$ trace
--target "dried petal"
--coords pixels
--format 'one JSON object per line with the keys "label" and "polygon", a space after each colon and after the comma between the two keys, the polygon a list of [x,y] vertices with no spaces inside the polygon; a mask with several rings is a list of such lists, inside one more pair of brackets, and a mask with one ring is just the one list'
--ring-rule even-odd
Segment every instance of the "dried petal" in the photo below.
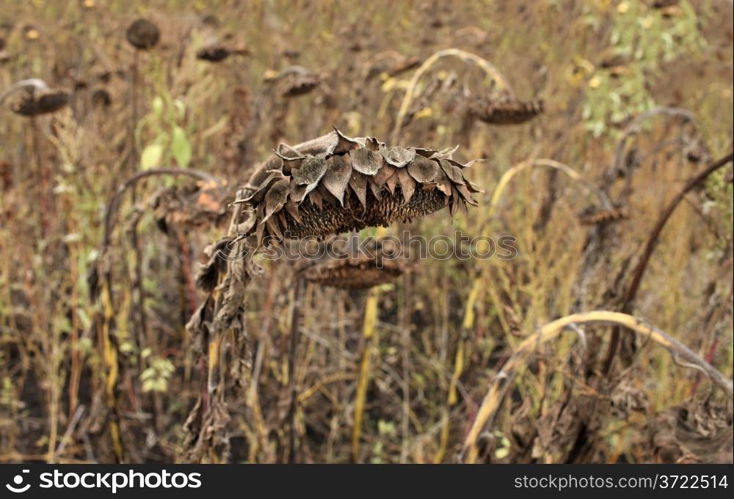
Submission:
{"label": "dried petal", "polygon": [[478,193],[485,192],[481,189],[475,184],[468,179],[465,178],[465,183],[469,192],[474,193]]}
{"label": "dried petal", "polygon": [[416,187],[416,183],[408,172],[404,169],[400,169],[397,173],[397,177],[399,181],[403,198],[405,203],[409,203],[412,197]]}
{"label": "dried petal", "polygon": [[412,148],[406,148],[395,146],[388,149],[383,148],[380,152],[387,163],[399,168],[406,166],[409,163],[416,157],[416,151]]}
{"label": "dried petal", "polygon": [[313,156],[309,155],[302,161],[301,166],[292,170],[292,176],[298,185],[308,185],[317,183],[324,175],[326,171],[326,163],[323,157],[319,156]]}
{"label": "dried petal", "polygon": [[291,199],[285,204],[285,209],[290,216],[298,223],[302,223],[302,220],[298,211],[298,205]]}
{"label": "dried petal", "polygon": [[282,239],[283,235],[278,223],[275,218],[270,218],[265,221],[268,231],[270,235],[278,239]]}
{"label": "dried petal", "polygon": [[268,175],[260,185],[249,187],[252,191],[249,195],[244,198],[243,201],[255,205],[261,203],[268,191],[274,183],[287,178],[280,172],[269,172]]}
{"label": "dried petal", "polygon": [[321,183],[339,202],[343,207],[343,198],[352,173],[352,167],[345,156],[335,155],[326,160],[327,169],[325,174]]}
{"label": "dried petal", "polygon": [[323,208],[323,199],[321,195],[318,190],[314,190],[309,194],[308,198],[311,202],[313,204],[319,208],[319,209]]}
{"label": "dried petal", "polygon": [[461,184],[455,184],[454,186],[456,190],[460,193],[463,199],[473,206],[477,206],[478,204],[473,198],[470,192],[465,185]]}
{"label": "dried petal", "polygon": [[368,184],[372,193],[376,199],[376,200],[381,202],[382,198],[381,192],[384,186],[378,185],[374,182],[374,180],[368,178]]}
{"label": "dried petal", "polygon": [[381,155],[366,148],[353,149],[349,154],[354,170],[366,175],[376,175],[383,163]]}
{"label": "dried petal", "polygon": [[336,135],[337,139],[333,147],[330,151],[326,151],[330,154],[341,154],[349,152],[356,149],[360,147],[360,142],[343,134],[337,129],[335,128]]}
{"label": "dried petal", "polygon": [[308,193],[308,186],[304,185],[299,185],[294,182],[291,182],[289,187],[290,191],[289,197],[290,201],[296,203],[296,204],[301,203]]}
{"label": "dried petal", "polygon": [[373,137],[365,137],[364,140],[365,148],[366,148],[372,151],[379,151],[385,147],[385,143]]}
{"label": "dried petal", "polygon": [[447,196],[452,196],[452,182],[444,172],[440,170],[437,175],[435,181],[437,185],[436,186],[440,192]]}
{"label": "dried petal", "polygon": [[464,178],[461,169],[450,161],[444,159],[440,159],[439,162],[442,169],[448,177],[453,183],[460,184],[464,185]]}
{"label": "dried petal", "polygon": [[385,184],[387,180],[395,174],[396,170],[395,168],[387,164],[383,164],[382,168],[379,169],[377,173],[373,178],[375,185],[381,187]]}
{"label": "dried petal", "polygon": [[280,210],[286,203],[289,191],[289,181],[285,179],[281,179],[273,184],[265,195],[265,216],[263,220],[264,221],[268,220],[272,214]]}
{"label": "dried petal", "polygon": [[394,194],[396,185],[397,185],[398,179],[398,175],[393,175],[387,180],[386,184],[387,188],[391,194]]}
{"label": "dried petal", "polygon": [[433,181],[438,174],[439,169],[438,164],[434,161],[421,156],[416,156],[414,160],[407,166],[408,173],[417,181],[421,183],[425,183]]}
{"label": "dried petal", "polygon": [[437,151],[432,149],[422,148],[414,148],[417,154],[424,157],[429,158],[433,156]]}
{"label": "dried petal", "polygon": [[354,192],[361,204],[364,209],[368,208],[367,207],[367,186],[368,180],[366,176],[361,173],[354,171],[349,181],[349,185]]}

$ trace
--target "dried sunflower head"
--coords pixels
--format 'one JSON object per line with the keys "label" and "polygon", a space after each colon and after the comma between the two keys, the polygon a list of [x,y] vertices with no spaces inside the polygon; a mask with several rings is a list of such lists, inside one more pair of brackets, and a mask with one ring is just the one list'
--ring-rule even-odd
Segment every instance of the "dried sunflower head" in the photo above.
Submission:
{"label": "dried sunflower head", "polygon": [[26,98],[22,99],[18,105],[12,108],[13,112],[23,116],[35,116],[55,112],[65,107],[69,101],[69,94],[64,91],[58,90],[54,90],[40,94],[29,94]]}
{"label": "dried sunflower head", "polygon": [[132,46],[139,50],[148,50],[157,45],[160,39],[160,30],[154,23],[146,19],[141,18],[131,23],[126,32],[126,39]]}
{"label": "dried sunflower head", "polygon": [[617,207],[610,209],[600,208],[602,207],[589,206],[579,216],[580,223],[584,225],[596,225],[609,223],[629,219],[629,210],[625,207]]}
{"label": "dried sunflower head", "polygon": [[196,56],[197,59],[213,62],[220,62],[232,55],[245,55],[249,54],[249,50],[242,48],[234,48],[219,44],[212,44],[204,47],[197,51]]}
{"label": "dried sunflower head", "polygon": [[105,108],[111,106],[112,103],[111,96],[107,90],[102,88],[99,88],[94,91],[91,98],[92,104],[95,107],[103,107]]}
{"label": "dried sunflower head", "polygon": [[470,114],[482,121],[486,123],[498,125],[507,125],[520,124],[528,121],[536,117],[544,111],[544,104],[542,100],[538,99],[530,101],[522,101],[504,93],[499,95],[475,97],[470,101],[468,106]]}
{"label": "dried sunflower head", "polygon": [[10,109],[17,114],[30,117],[58,111],[67,105],[69,101],[69,95],[66,91],[53,89],[49,88],[42,80],[37,79],[19,80],[4,93],[0,97],[0,103],[12,94],[20,92],[20,97],[10,104]]}
{"label": "dried sunflower head", "polygon": [[295,97],[309,93],[319,86],[322,80],[320,75],[312,73],[305,74],[294,74],[288,77],[284,82],[281,94],[285,97]]}
{"label": "dried sunflower head", "polygon": [[355,257],[335,258],[313,264],[304,269],[301,274],[304,279],[310,282],[325,286],[350,289],[363,289],[391,282],[407,271],[407,265],[403,261],[387,260],[381,260],[365,255]]}
{"label": "dried sunflower head", "polygon": [[464,177],[465,165],[452,159],[453,150],[438,151],[412,147],[389,147],[372,137],[349,138],[335,130],[322,140],[304,143],[296,148],[280,145],[275,155],[253,176],[246,195],[237,201],[249,205],[252,219],[244,236],[254,233],[257,243],[325,236],[376,226],[386,226],[395,221],[406,221],[426,215],[448,206],[453,213],[456,208],[475,203],[471,195],[480,190]]}
{"label": "dried sunflower head", "polygon": [[187,229],[210,226],[223,221],[226,217],[226,208],[233,196],[233,192],[228,186],[212,182],[200,182],[195,185],[181,186],[172,186],[161,191],[151,200],[157,225],[162,232],[167,233],[172,226]]}
{"label": "dried sunflower head", "polygon": [[284,97],[295,97],[309,93],[319,86],[322,81],[322,76],[307,69],[301,66],[290,66],[278,72],[271,70],[265,71],[264,80],[268,83],[277,84],[277,92]]}

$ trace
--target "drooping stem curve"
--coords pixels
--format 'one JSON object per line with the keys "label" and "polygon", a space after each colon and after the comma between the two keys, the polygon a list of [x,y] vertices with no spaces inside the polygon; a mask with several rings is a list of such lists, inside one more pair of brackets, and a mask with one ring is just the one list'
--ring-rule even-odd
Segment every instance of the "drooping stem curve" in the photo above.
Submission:
{"label": "drooping stem curve", "polygon": [[476,462],[479,452],[477,444],[480,434],[486,430],[487,423],[495,415],[511,385],[518,368],[541,345],[559,336],[565,329],[584,324],[607,324],[623,327],[668,350],[679,365],[694,368],[706,374],[713,383],[721,388],[730,398],[733,392],[732,381],[686,346],[660,329],[650,325],[635,317],[624,313],[605,311],[590,311],[592,312],[569,315],[551,322],[542,327],[539,332],[524,340],[498,373],[485,396],[464,442],[462,453],[462,461],[469,463]]}
{"label": "drooping stem curve", "polygon": [[450,57],[456,57],[465,62],[471,62],[478,66],[503,90],[514,96],[514,92],[511,87],[508,81],[496,67],[491,62],[477,55],[458,49],[451,48],[439,51],[430,56],[416,71],[410,81],[400,106],[392,134],[391,135],[391,143],[397,144],[402,127],[403,122],[413,100],[417,85],[420,80],[436,62],[443,58]]}

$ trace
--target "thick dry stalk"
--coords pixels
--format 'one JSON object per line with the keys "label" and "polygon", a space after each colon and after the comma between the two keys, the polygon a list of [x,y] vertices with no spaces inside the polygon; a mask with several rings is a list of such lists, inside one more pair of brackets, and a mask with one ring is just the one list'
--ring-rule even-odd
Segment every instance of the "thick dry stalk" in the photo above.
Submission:
{"label": "thick dry stalk", "polygon": [[[632,280],[623,297],[622,301],[621,310],[626,313],[631,313],[633,302],[636,296],[653,251],[665,225],[676,208],[688,193],[705,180],[711,174],[732,161],[734,154],[730,153],[728,155],[714,162],[691,179],[687,183],[683,188],[670,202],[663,211],[651,232],[639,261],[634,271]],[[609,349],[604,366],[604,372],[608,373],[611,369],[618,348],[619,338],[619,332],[616,328],[612,335]]]}
{"label": "thick dry stalk", "polygon": [[354,425],[352,433],[352,458],[353,462],[358,462],[360,445],[361,430],[366,399],[366,394],[369,382],[370,367],[372,351],[377,349],[378,341],[375,331],[376,328],[379,294],[378,288],[372,288],[369,293],[365,307],[363,329],[362,333],[364,341],[362,356],[360,364],[360,373],[357,387],[354,414]]}
{"label": "thick dry stalk", "polygon": [[522,342],[497,375],[489,390],[484,398],[469,432],[465,440],[462,452],[462,461],[469,463],[476,462],[479,452],[477,444],[480,434],[486,430],[487,423],[497,412],[519,367],[525,364],[526,359],[541,345],[557,337],[567,328],[583,324],[609,324],[623,327],[668,350],[679,365],[694,368],[706,374],[713,383],[721,388],[731,398],[733,393],[732,382],[689,348],[661,330],[645,323],[639,319],[630,315],[612,311],[592,311],[587,313],[575,314],[558,319],[542,327],[538,333],[529,337]]}
{"label": "thick dry stalk", "polygon": [[412,103],[417,85],[421,77],[428,72],[435,63],[441,59],[447,57],[456,57],[465,62],[475,63],[495,82],[500,89],[506,91],[512,96],[515,96],[507,80],[493,64],[487,60],[474,54],[458,49],[451,48],[436,52],[423,62],[414,74],[409,84],[400,106],[392,134],[391,135],[391,141],[394,145],[398,143],[403,121]]}
{"label": "thick dry stalk", "polygon": [[439,448],[434,459],[434,463],[441,463],[446,455],[450,434],[450,415],[451,409],[458,403],[458,395],[457,391],[459,380],[464,368],[465,346],[466,340],[469,333],[474,328],[475,314],[474,309],[482,287],[483,283],[479,275],[474,281],[466,302],[461,334],[457,347],[454,364],[454,370],[451,377],[447,397],[447,402],[442,414]]}
{"label": "thick dry stalk", "polygon": [[[364,341],[360,366],[360,370],[355,398],[354,421],[354,425],[352,433],[351,449],[353,462],[357,462],[359,458],[360,441],[362,424],[366,398],[366,394],[369,382],[370,366],[372,350],[377,350],[378,342],[378,337],[376,333],[376,329],[378,314],[378,308],[380,291],[379,287],[373,287],[369,292],[365,306],[362,334]],[[377,231],[376,238],[384,237],[385,229],[381,227]]]}

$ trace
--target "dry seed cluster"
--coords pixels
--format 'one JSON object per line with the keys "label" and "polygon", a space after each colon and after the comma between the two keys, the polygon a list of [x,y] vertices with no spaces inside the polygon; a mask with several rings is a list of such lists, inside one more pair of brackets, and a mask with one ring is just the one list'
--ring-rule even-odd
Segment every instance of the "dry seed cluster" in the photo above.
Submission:
{"label": "dry seed cluster", "polygon": [[55,112],[65,107],[69,101],[69,94],[61,90],[49,90],[47,91],[34,91],[26,93],[20,101],[12,107],[12,111],[23,116],[35,116]]}
{"label": "dry seed cluster", "polygon": [[507,95],[488,97],[484,96],[474,98],[469,104],[469,109],[470,113],[485,123],[499,125],[507,125],[520,124],[528,121],[536,117],[544,111],[544,104],[542,100],[538,99],[530,101],[522,101]]}
{"label": "dry seed cluster", "polygon": [[472,194],[481,191],[463,176],[467,166],[452,159],[453,150],[439,151],[421,148],[389,147],[373,137],[348,138],[336,130],[329,137],[329,143],[320,151],[301,153],[290,147],[281,145],[273,158],[248,186],[249,193],[241,202],[248,204],[249,218],[238,226],[238,234],[245,236],[256,234],[258,246],[263,241],[316,237],[362,229],[369,226],[386,226],[395,221],[408,221],[413,218],[432,213],[446,206],[453,212],[467,203],[475,205]]}
{"label": "dry seed cluster", "polygon": [[328,260],[309,267],[302,274],[303,278],[310,282],[326,286],[350,289],[363,289],[391,282],[405,272],[406,268],[403,262],[391,260],[382,260],[378,267],[378,259],[364,255],[356,257],[343,258]]}

